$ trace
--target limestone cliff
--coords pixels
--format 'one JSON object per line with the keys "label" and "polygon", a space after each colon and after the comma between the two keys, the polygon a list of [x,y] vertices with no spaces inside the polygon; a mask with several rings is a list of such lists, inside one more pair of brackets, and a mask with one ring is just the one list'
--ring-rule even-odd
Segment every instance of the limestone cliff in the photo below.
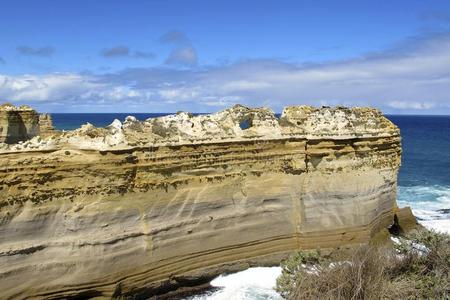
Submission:
{"label": "limestone cliff", "polygon": [[27,140],[39,134],[39,116],[35,110],[27,106],[15,107],[7,102],[6,104],[0,105],[0,143],[7,143],[9,144]]}
{"label": "limestone cliff", "polygon": [[271,110],[236,106],[218,113],[195,116],[185,113],[141,121],[129,116],[123,123],[117,120],[104,129],[87,124],[77,130],[66,132],[43,139],[35,137],[26,144],[4,146],[0,152],[0,292],[3,298],[118,297],[132,295],[143,297],[153,296],[177,287],[199,284],[220,273],[254,264],[275,263],[288,252],[298,248],[333,247],[367,242],[391,223],[396,212],[396,184],[401,152],[399,129],[376,110],[365,108],[315,108],[307,106],[287,107],[279,120]]}
{"label": "limestone cliff", "polygon": [[42,137],[47,137],[52,135],[55,134],[55,131],[53,127],[53,123],[52,118],[50,114],[40,114],[39,117],[39,135]]}

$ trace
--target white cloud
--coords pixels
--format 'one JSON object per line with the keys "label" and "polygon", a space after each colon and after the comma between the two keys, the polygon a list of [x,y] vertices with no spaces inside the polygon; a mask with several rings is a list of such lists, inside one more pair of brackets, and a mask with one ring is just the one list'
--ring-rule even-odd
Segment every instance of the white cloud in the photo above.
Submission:
{"label": "white cloud", "polygon": [[181,87],[182,88],[171,88],[167,89],[167,88],[159,90],[159,95],[164,99],[175,101],[174,103],[178,102],[176,101],[191,100],[202,96],[200,92],[198,87],[185,88]]}
{"label": "white cloud", "polygon": [[44,101],[61,101],[67,99],[77,98],[85,92],[102,87],[105,84],[91,82],[89,77],[77,74],[60,74],[52,74],[37,76],[39,75],[32,75],[10,76],[0,75],[0,97],[14,101],[29,101],[30,103]]}
{"label": "white cloud", "polygon": [[220,87],[222,91],[226,92],[229,91],[252,91],[266,89],[271,87],[271,83],[266,81],[255,81],[241,80],[237,80],[235,81],[231,81],[226,83],[222,86]]}
{"label": "white cloud", "polygon": [[433,108],[435,106],[434,103],[418,102],[397,101],[396,101],[393,101],[388,103],[388,106],[393,108],[400,109],[408,109],[421,110],[425,110]]}
{"label": "white cloud", "polygon": [[[285,106],[295,104],[365,106],[375,106],[391,113],[421,112],[426,113],[450,113],[450,34],[440,34],[427,37],[418,37],[387,51],[347,60],[304,65],[284,62],[276,60],[249,60],[237,62],[233,64],[185,69],[174,69],[165,67],[128,69],[115,73],[97,75],[67,74],[30,75],[14,76],[0,75],[0,97],[6,100],[27,102],[31,104],[39,102],[71,103],[78,105],[89,103],[93,109],[103,110],[105,105],[110,105],[110,110],[122,111],[129,105],[139,105],[148,111],[176,111],[181,109],[193,111],[209,111],[221,108],[225,105],[240,103],[255,106],[268,105],[278,112]],[[178,59],[188,63],[193,63],[197,60],[195,50],[191,49],[179,55]]]}

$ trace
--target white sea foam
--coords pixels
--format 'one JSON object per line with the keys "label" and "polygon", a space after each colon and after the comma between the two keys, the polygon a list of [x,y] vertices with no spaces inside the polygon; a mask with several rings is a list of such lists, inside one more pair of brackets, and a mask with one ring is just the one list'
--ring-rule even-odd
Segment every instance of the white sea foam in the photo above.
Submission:
{"label": "white sea foam", "polygon": [[444,210],[450,210],[450,186],[441,186],[436,185],[432,186],[414,186],[408,187],[398,186],[398,203],[400,207],[407,206],[411,207],[415,216],[419,217],[419,222],[427,228],[442,232],[446,232],[450,233],[450,214]]}
{"label": "white sea foam", "polygon": [[281,273],[281,267],[255,267],[239,272],[231,274],[219,276],[211,282],[212,286],[222,288],[219,290],[214,292],[196,296],[189,298],[191,300],[202,300],[206,299],[211,300],[227,300],[231,299],[240,300],[282,300],[281,296],[275,292],[274,288],[276,284],[276,279]]}
{"label": "white sea foam", "polygon": [[438,232],[442,232],[450,234],[450,219],[440,219],[442,220],[438,220],[420,221],[420,222],[422,225],[429,229],[432,229]]}
{"label": "white sea foam", "polygon": [[449,213],[445,213],[439,210],[450,209],[450,186],[444,186],[434,185],[432,186],[412,186],[408,187],[400,186],[398,188],[398,203],[400,207],[409,206],[412,208],[413,212],[419,219],[424,220],[450,219]]}

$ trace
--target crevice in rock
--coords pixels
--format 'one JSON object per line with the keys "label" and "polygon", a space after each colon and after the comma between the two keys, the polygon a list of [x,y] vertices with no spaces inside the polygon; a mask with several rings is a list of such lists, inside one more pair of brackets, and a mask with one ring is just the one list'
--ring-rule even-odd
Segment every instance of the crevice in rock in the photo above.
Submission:
{"label": "crevice in rock", "polygon": [[395,214],[393,219],[393,223],[388,227],[388,231],[389,231],[391,235],[398,236],[402,235],[404,231],[403,230],[400,225],[399,222],[397,215],[398,214]]}

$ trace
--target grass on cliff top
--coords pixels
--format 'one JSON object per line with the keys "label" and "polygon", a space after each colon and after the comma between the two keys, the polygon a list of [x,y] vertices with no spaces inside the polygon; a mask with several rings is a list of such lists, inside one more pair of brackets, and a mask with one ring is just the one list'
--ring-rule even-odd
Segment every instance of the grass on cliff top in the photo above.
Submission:
{"label": "grass on cliff top", "polygon": [[362,246],[356,249],[348,250],[337,250],[327,256],[321,255],[320,250],[304,251],[298,251],[282,263],[282,274],[277,280],[277,291],[286,299],[356,299],[360,300],[385,299],[450,299],[450,235],[422,229],[399,240],[393,247],[373,246]]}

